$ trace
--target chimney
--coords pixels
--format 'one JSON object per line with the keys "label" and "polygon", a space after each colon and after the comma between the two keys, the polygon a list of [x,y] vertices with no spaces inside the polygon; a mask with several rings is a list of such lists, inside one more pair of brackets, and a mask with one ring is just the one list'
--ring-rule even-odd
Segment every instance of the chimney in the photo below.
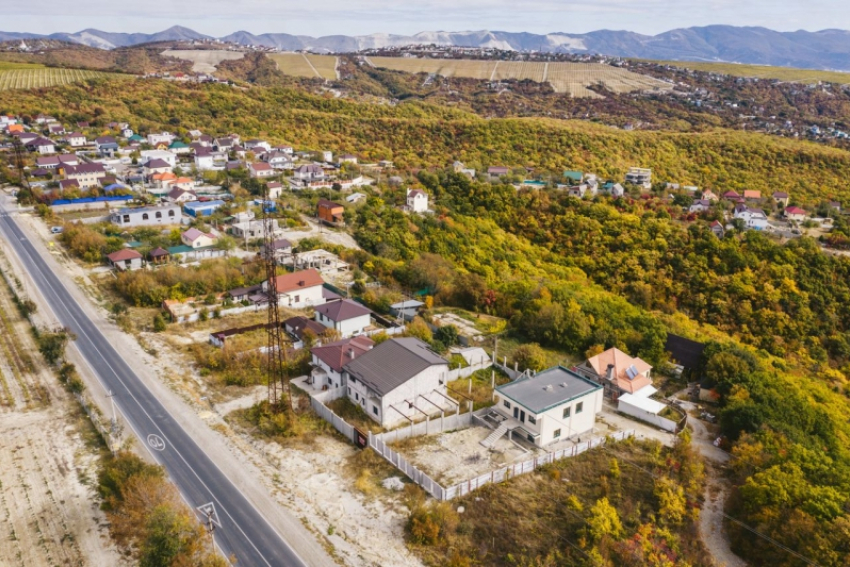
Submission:
{"label": "chimney", "polygon": [[355,357],[355,353],[352,347],[348,349],[348,354],[349,358],[353,360]]}
{"label": "chimney", "polygon": [[299,288],[300,287],[303,287],[305,285],[305,281],[304,280],[300,280],[298,283]]}
{"label": "chimney", "polygon": [[613,364],[609,364],[607,368],[606,377],[609,381],[613,381],[614,379],[614,366]]}

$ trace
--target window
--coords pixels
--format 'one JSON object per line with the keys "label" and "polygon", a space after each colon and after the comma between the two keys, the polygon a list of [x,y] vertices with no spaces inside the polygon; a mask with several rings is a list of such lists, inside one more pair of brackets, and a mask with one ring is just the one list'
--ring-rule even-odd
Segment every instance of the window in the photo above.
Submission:
{"label": "window", "polygon": [[571,409],[570,407],[566,407],[563,411],[563,413],[562,417],[565,419],[570,417]]}
{"label": "window", "polygon": [[509,409],[511,408],[511,404],[506,399],[504,402],[503,400],[504,407],[508,408]]}
{"label": "window", "polygon": [[300,302],[300,296],[298,295],[297,294],[294,298],[294,302],[296,303]]}
{"label": "window", "polygon": [[553,438],[559,438],[561,434],[561,429],[558,429],[553,432]]}
{"label": "window", "polygon": [[378,415],[378,410],[377,406],[373,406],[373,413],[376,415]]}
{"label": "window", "polygon": [[157,211],[159,212],[156,212],[155,216],[157,219],[161,219],[162,218],[162,214],[161,211]]}
{"label": "window", "polygon": [[349,387],[347,389],[349,397],[351,393],[351,388]]}
{"label": "window", "polygon": [[143,213],[142,216],[142,220],[149,220],[149,214],[147,213]]}
{"label": "window", "polygon": [[576,414],[578,414],[582,412],[583,410],[583,402],[579,402],[576,406]]}
{"label": "window", "polygon": [[129,223],[130,221],[130,215],[123,215],[123,222],[125,223]]}
{"label": "window", "polygon": [[534,417],[529,415],[528,418],[529,423],[532,424],[536,424],[536,418]]}
{"label": "window", "polygon": [[168,215],[169,217],[173,217],[175,216],[175,212],[172,208],[172,210],[169,210]]}
{"label": "window", "polygon": [[358,401],[359,401],[360,397],[359,398],[359,393],[355,392],[355,400]]}

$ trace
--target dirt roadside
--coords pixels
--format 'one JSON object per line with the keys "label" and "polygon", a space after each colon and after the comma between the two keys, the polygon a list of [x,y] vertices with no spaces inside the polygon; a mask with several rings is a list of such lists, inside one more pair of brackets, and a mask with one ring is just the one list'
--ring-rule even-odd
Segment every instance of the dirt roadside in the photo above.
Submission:
{"label": "dirt roadside", "polygon": [[[99,452],[102,448],[96,434],[71,395],[60,386],[56,378],[43,362],[29,330],[29,324],[19,315],[5,281],[0,280],[0,322],[3,328],[0,341],[0,496],[0,565],[28,567],[129,565],[110,540],[105,515],[100,511],[95,486]],[[11,277],[6,243],[0,239],[0,270]],[[37,313],[35,319],[39,323],[43,318]]]}

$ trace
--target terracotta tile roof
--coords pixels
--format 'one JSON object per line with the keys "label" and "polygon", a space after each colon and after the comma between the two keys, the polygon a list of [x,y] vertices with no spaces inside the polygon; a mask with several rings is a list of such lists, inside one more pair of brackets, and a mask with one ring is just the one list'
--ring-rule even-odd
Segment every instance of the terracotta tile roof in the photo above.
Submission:
{"label": "terracotta tile roof", "polygon": [[344,340],[317,347],[312,348],[310,352],[314,356],[336,372],[341,372],[345,365],[370,350],[374,347],[374,343],[369,337],[355,337],[353,338]]}
{"label": "terracotta tile roof", "polygon": [[[609,366],[613,366],[614,377],[620,389],[629,393],[633,393],[650,384],[652,379],[646,375],[652,367],[640,358],[634,358],[616,348],[612,348],[587,360],[587,364],[602,378],[606,378]],[[633,366],[636,371],[636,376],[630,379],[626,370]]]}
{"label": "terracotta tile roof", "polygon": [[141,259],[142,255],[138,252],[134,250],[130,249],[123,249],[107,255],[107,257],[112,263],[129,260],[137,259]]}
{"label": "terracotta tile roof", "polygon": [[323,285],[324,281],[317,270],[309,269],[282,275],[276,276],[276,287],[278,294],[291,292],[296,290],[309,288]]}

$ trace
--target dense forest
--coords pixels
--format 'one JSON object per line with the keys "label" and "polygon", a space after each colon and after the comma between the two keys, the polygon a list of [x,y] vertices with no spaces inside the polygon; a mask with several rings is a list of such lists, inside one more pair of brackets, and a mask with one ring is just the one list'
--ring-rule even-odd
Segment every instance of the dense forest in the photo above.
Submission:
{"label": "dense forest", "polygon": [[[183,86],[154,82],[121,82],[98,82],[35,93],[0,94],[0,110],[32,115],[50,113],[64,120],[126,120],[135,130],[199,128],[210,133],[233,132],[306,147],[355,152],[367,160],[392,159],[399,168],[421,168],[416,183],[432,193],[435,215],[407,216],[398,209],[404,190],[384,187],[347,215],[362,250],[351,257],[361,270],[384,282],[417,289],[432,288],[439,303],[486,311],[509,318],[512,330],[526,340],[552,345],[580,356],[589,348],[618,346],[658,367],[665,364],[664,340],[667,330],[709,343],[701,371],[720,395],[721,429],[733,446],[731,515],[823,566],[846,565],[850,557],[850,411],[847,401],[850,317],[850,260],[825,255],[811,239],[780,243],[758,234],[732,231],[720,240],[698,223],[683,225],[664,207],[630,199],[578,201],[555,191],[518,191],[512,187],[470,181],[444,169],[457,158],[478,169],[497,164],[534,168],[535,174],[580,169],[619,179],[629,165],[652,166],[657,179],[717,189],[787,190],[801,205],[831,198],[847,203],[850,152],[811,144],[723,130],[700,133],[624,132],[590,124],[538,119],[484,119],[460,110],[414,102],[394,106],[358,104],[281,88],[240,90],[222,86]],[[798,566],[801,560],[732,523],[729,528],[736,551],[755,565]],[[177,281],[164,275],[161,280],[134,283],[163,291]],[[613,537],[606,556],[616,562],[624,541]],[[221,278],[236,281],[232,267],[221,264]],[[557,555],[553,542],[551,565],[575,564]],[[482,538],[487,534],[473,530],[463,538]],[[602,495],[593,493],[587,503],[601,501]],[[642,559],[633,564],[669,564]]]}

